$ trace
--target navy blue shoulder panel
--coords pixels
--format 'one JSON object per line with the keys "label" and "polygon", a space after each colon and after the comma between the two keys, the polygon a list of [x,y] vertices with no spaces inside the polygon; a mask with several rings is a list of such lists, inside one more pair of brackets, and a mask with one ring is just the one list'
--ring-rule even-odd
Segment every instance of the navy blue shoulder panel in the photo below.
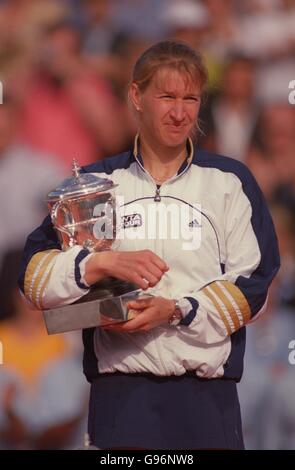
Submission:
{"label": "navy blue shoulder panel", "polygon": [[197,150],[194,154],[192,164],[195,165],[206,168],[215,168],[227,173],[231,173],[238,177],[241,181],[243,185],[250,184],[254,182],[257,184],[252,174],[246,165],[237,160],[223,155],[215,154],[202,150]]}
{"label": "navy blue shoulder panel", "polygon": [[243,374],[244,364],[244,358],[246,342],[246,327],[243,327],[233,333],[230,338],[231,340],[231,351],[227,361],[224,367],[224,378],[234,379],[237,383],[240,381]]}
{"label": "navy blue shoulder panel", "polygon": [[21,263],[20,271],[18,280],[18,284],[21,290],[24,292],[24,279],[27,266],[29,262],[33,255],[41,251],[53,249],[62,249],[58,239],[57,234],[52,224],[50,214],[44,220],[40,227],[34,230],[28,237],[25,246]]}
{"label": "navy blue shoulder panel", "polygon": [[215,168],[221,171],[234,174],[241,182],[243,190],[251,205],[252,209],[251,223],[258,243],[261,255],[261,260],[259,265],[249,278],[241,276],[237,278],[236,283],[247,299],[253,316],[259,311],[265,302],[269,285],[280,267],[280,259],[277,239],[272,221],[263,195],[254,177],[248,168],[243,163],[228,157],[214,154],[204,151],[197,151],[194,155],[192,164],[206,168]]}
{"label": "navy blue shoulder panel", "polygon": [[121,153],[117,155],[103,159],[92,164],[82,167],[82,172],[95,172],[99,173],[101,172],[105,173],[109,175],[114,171],[118,169],[125,169],[129,168],[132,163],[136,161],[132,151],[126,151],[128,152]]}

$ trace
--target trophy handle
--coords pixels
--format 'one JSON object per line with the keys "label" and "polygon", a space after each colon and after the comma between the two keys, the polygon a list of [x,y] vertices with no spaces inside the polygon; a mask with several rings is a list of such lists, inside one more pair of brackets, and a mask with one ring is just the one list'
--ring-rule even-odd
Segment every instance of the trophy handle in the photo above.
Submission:
{"label": "trophy handle", "polygon": [[[75,245],[75,241],[73,235],[73,234],[70,229],[68,229],[58,223],[58,213],[60,209],[64,211],[66,214],[70,216],[70,211],[67,205],[64,201],[57,201],[53,206],[50,213],[52,221],[52,222],[55,228],[61,232],[66,234],[69,238],[69,246],[71,247]],[[69,224],[71,224],[71,220],[69,220]]]}

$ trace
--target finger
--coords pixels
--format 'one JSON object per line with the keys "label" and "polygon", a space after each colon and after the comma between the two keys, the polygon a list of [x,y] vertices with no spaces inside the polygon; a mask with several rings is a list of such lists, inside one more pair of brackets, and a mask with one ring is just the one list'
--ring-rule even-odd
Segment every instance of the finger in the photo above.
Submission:
{"label": "finger", "polygon": [[140,273],[140,274],[144,280],[149,284],[147,285],[152,287],[155,286],[159,281],[159,279],[152,274],[151,273],[148,269],[141,268]]}
{"label": "finger", "polygon": [[157,265],[153,263],[149,263],[149,265],[147,267],[148,271],[155,277],[159,280],[161,279],[164,273]]}
{"label": "finger", "polygon": [[161,279],[163,277],[164,273],[157,265],[151,262],[149,262],[149,263],[145,265],[141,265],[139,268],[139,274],[144,278],[146,278],[151,286],[155,286]]}
{"label": "finger", "polygon": [[153,299],[151,296],[151,298],[145,299],[131,300],[133,301],[128,302],[127,306],[128,310],[129,308],[137,310],[141,310],[147,308],[151,306],[151,303]]}
{"label": "finger", "polygon": [[142,323],[139,327],[136,323],[135,325],[132,320],[130,320],[125,323],[123,323],[112,325],[105,326],[104,329],[111,331],[130,333],[140,332],[145,332],[149,331],[152,327],[153,325],[147,322]]}
{"label": "finger", "polygon": [[160,257],[150,250],[147,250],[147,251],[150,255],[150,260],[163,272],[167,271],[169,268],[168,266],[163,259],[160,258]]}
{"label": "finger", "polygon": [[[130,327],[129,325],[132,320],[129,320],[123,323],[118,323],[110,325],[103,326],[104,330],[119,332],[131,332],[140,330],[135,326],[135,327],[131,325]],[[125,325],[129,324],[128,325],[128,326]]]}
{"label": "finger", "polygon": [[100,327],[103,327],[101,328],[108,330],[106,329],[110,330],[119,329],[121,327],[122,323],[123,322],[119,322],[115,323],[103,325],[100,325]]}
{"label": "finger", "polygon": [[147,317],[143,320],[138,320],[138,317],[143,315],[138,315],[138,316],[125,322],[116,323],[103,326],[103,328],[107,330],[114,331],[129,332],[134,331],[143,326],[147,321]]}
{"label": "finger", "polygon": [[159,257],[156,255],[154,255],[153,259],[152,257],[152,262],[163,272],[165,272],[169,270],[169,266]]}
{"label": "finger", "polygon": [[139,329],[148,323],[149,317],[149,316],[144,313],[142,313],[140,314],[134,318],[122,324],[121,323],[122,329],[122,331],[134,331]]}
{"label": "finger", "polygon": [[[137,285],[143,290],[145,290],[149,288],[149,281],[145,278],[136,273],[133,273],[133,276],[129,278],[133,283]],[[129,280],[128,278],[127,280]]]}

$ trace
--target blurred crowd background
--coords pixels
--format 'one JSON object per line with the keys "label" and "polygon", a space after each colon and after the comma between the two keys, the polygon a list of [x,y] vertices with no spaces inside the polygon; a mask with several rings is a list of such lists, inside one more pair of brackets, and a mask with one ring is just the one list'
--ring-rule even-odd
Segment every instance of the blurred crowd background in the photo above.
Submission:
{"label": "blurred crowd background", "polygon": [[252,170],[269,204],[279,239],[282,267],[271,289],[267,311],[258,322],[248,327],[244,377],[239,385],[246,447],[250,449],[295,449],[295,366],[289,362],[290,343],[295,337],[295,107],[289,101],[289,82],[295,79],[295,0],[76,0],[0,0],[0,77],[4,92],[0,113],[0,337],[2,343],[4,364],[0,366],[0,449],[17,449],[76,448],[81,446],[86,428],[88,385],[82,374],[80,333],[47,336],[40,311],[30,311],[20,298],[16,285],[20,255],[27,234],[38,225],[47,212],[44,200],[45,194],[70,172],[72,158],[76,157],[81,165],[131,148],[136,128],[127,104],[127,88],[135,58],[148,46],[161,39],[179,38],[203,53],[209,70],[209,83],[201,114],[201,129],[196,145],[243,161]]}

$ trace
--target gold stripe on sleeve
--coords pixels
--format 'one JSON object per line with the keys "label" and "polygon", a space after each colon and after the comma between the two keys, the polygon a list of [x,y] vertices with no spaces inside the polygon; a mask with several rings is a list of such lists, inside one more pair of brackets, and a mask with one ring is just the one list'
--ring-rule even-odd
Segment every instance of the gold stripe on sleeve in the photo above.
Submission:
{"label": "gold stripe on sleeve", "polygon": [[36,303],[36,292],[38,288],[39,283],[43,276],[50,262],[61,250],[48,250],[37,253],[32,257],[26,269],[24,287],[25,296],[30,299],[34,303]]}
{"label": "gold stripe on sleeve", "polygon": [[46,287],[48,285],[54,264],[52,261],[50,265],[49,263],[49,268],[42,285],[40,287],[39,292],[37,292],[37,299],[40,309],[42,309],[44,308],[43,299],[43,294]]}
{"label": "gold stripe on sleeve", "polygon": [[230,325],[222,309],[215,298],[209,290],[208,287],[204,287],[206,288],[202,289],[202,293],[203,291],[211,301],[218,312],[226,328],[228,334],[229,336],[232,332]]}
{"label": "gold stripe on sleeve", "polygon": [[238,330],[242,325],[240,325],[240,322],[236,311],[233,305],[230,301],[226,296],[222,290],[217,284],[218,283],[214,282],[210,285],[210,287],[220,299],[221,301],[225,306],[231,318],[234,325],[234,331]]}
{"label": "gold stripe on sleeve", "polygon": [[248,323],[251,318],[251,312],[249,304],[246,298],[239,288],[235,285],[232,283],[228,281],[221,281],[226,288],[237,304],[241,312],[243,317],[243,321],[244,325]]}

